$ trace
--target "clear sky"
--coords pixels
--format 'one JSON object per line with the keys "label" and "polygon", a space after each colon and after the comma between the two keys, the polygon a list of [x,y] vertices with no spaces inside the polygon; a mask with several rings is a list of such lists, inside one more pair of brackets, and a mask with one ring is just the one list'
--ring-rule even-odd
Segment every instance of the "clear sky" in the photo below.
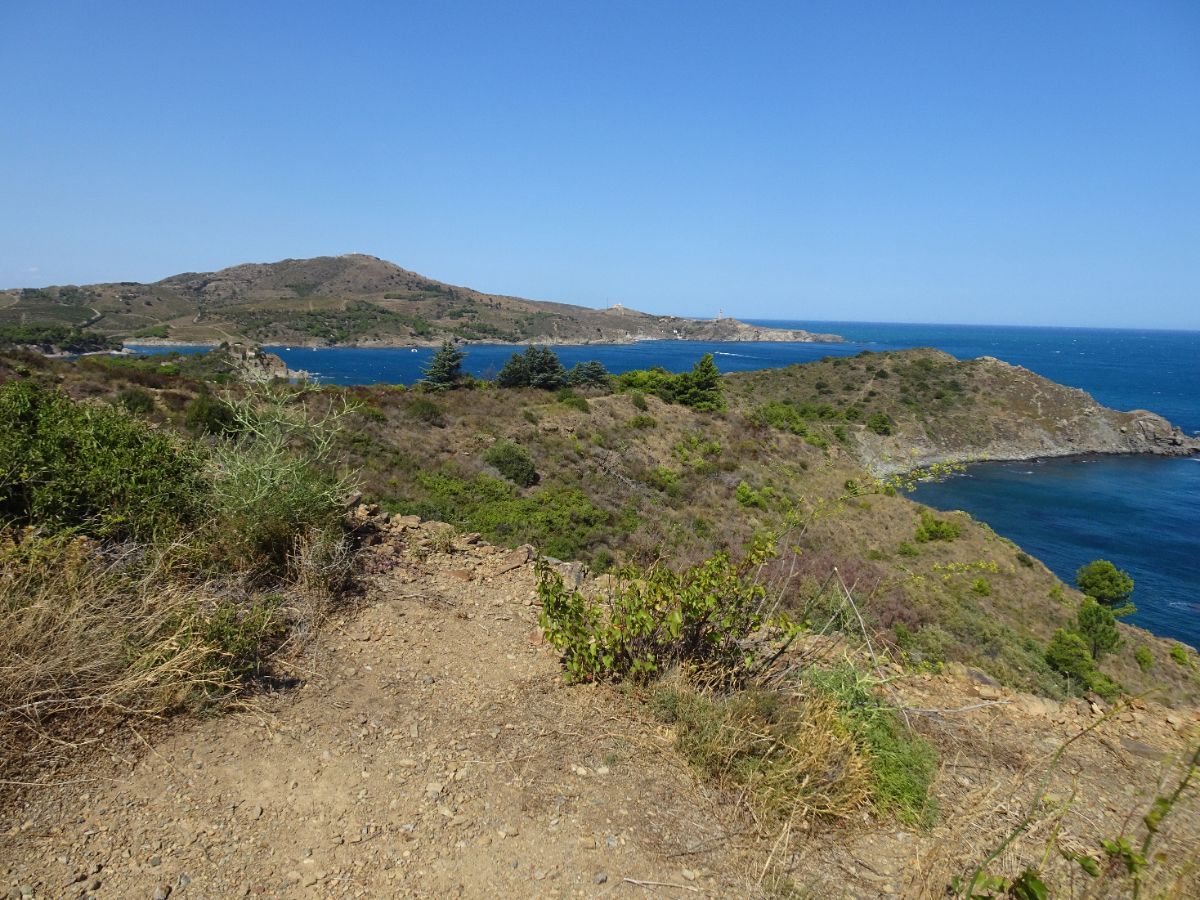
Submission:
{"label": "clear sky", "polygon": [[1200,2],[1157,2],[733,3],[551,0],[544,3],[65,2],[0,2],[0,287],[145,279],[245,262],[362,251],[439,279],[491,291],[598,306],[617,301],[656,312],[753,317],[1200,328]]}

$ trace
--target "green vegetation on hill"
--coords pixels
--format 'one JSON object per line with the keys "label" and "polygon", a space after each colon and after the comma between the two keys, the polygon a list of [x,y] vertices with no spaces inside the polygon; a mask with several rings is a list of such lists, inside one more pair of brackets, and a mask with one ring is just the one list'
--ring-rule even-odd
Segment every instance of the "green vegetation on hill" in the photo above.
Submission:
{"label": "green vegetation on hill", "polygon": [[120,348],[121,343],[99,333],[63,325],[22,325],[0,325],[0,349],[19,347],[29,347],[48,348],[67,353],[86,353]]}
{"label": "green vegetation on hill", "polygon": [[[245,688],[247,680],[267,676],[290,639],[308,632],[345,588],[350,557],[342,516],[348,480],[339,475],[333,436],[349,410],[338,399],[313,405],[298,392],[244,394],[227,406],[237,427],[201,441],[154,424],[180,405],[165,389],[155,395],[142,388],[120,387],[111,400],[75,399],[52,382],[44,368],[0,383],[0,660],[0,773],[22,764],[36,735],[64,739],[83,723],[90,733],[107,720],[206,707]],[[94,387],[97,375],[114,381],[139,372],[119,367],[74,365],[67,388]]]}

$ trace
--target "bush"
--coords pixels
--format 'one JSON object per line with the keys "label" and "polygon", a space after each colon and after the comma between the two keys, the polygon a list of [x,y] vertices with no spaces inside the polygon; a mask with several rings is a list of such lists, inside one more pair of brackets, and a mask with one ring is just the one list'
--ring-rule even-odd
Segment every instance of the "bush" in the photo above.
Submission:
{"label": "bush", "polygon": [[875,412],[868,416],[866,420],[866,426],[873,432],[879,435],[884,436],[893,434],[894,428],[894,423],[890,416],[882,412]]}
{"label": "bush", "polygon": [[153,396],[148,392],[139,388],[127,388],[118,392],[115,397],[115,402],[129,412],[137,414],[144,414],[152,412],[156,406]]}
{"label": "bush", "polygon": [[1138,647],[1134,654],[1135,660],[1142,671],[1145,672],[1154,666],[1154,658],[1153,654],[1149,648],[1143,645]]}
{"label": "bush", "polygon": [[1169,654],[1174,662],[1182,666],[1189,667],[1193,667],[1193,664],[1186,649],[1180,644],[1174,644],[1170,649]]}
{"label": "bush", "polygon": [[586,398],[577,395],[568,387],[559,390],[556,398],[559,402],[571,408],[584,413],[590,413],[590,406]]}
{"label": "bush", "polygon": [[539,477],[532,459],[524,448],[511,442],[502,441],[496,443],[485,452],[483,458],[485,462],[492,466],[510,481],[522,487],[530,487],[538,482]]}
{"label": "bush", "polygon": [[568,677],[572,681],[609,679],[643,681],[674,663],[709,664],[730,672],[745,668],[754,656],[741,642],[759,628],[765,589],[746,576],[768,558],[766,550],[758,550],[736,565],[723,553],[678,574],[660,565],[646,570],[625,570],[613,597],[593,600],[565,587],[562,577],[546,564],[538,568],[538,593],[543,606],[539,621],[549,643],[561,652]]}
{"label": "bush", "polygon": [[[477,531],[492,542],[510,544],[531,543],[545,553],[564,559],[584,558],[591,548],[611,537],[612,516],[597,507],[580,491],[559,487],[544,488],[522,497],[510,483],[479,474],[470,480],[444,473],[418,473],[417,486],[425,495],[423,499],[397,504],[399,511],[449,523],[459,528]],[[637,520],[631,516],[620,523],[624,531],[633,531]]]}
{"label": "bush", "polygon": [[987,579],[983,577],[979,577],[972,582],[971,587],[971,591],[976,594],[983,597],[990,596],[991,592],[990,584]]}
{"label": "bush", "polygon": [[206,498],[201,459],[191,447],[116,408],[73,401],[64,394],[21,380],[0,386],[0,523],[33,526],[52,534],[69,530],[104,538],[145,540],[177,534],[201,516]]}
{"label": "bush", "polygon": [[919,549],[905,541],[903,541],[898,545],[897,552],[900,556],[912,558],[919,555]]}
{"label": "bush", "polygon": [[629,428],[642,430],[657,427],[657,420],[649,415],[641,414],[633,417],[626,423]]}
{"label": "bush", "polygon": [[415,397],[408,405],[406,413],[411,420],[418,423],[440,428],[446,424],[442,408],[426,397]]}
{"label": "bush", "polygon": [[643,412],[648,411],[648,405],[644,394],[639,390],[634,390],[630,392],[630,399],[635,408]]}
{"label": "bush", "polygon": [[957,523],[947,520],[940,520],[936,518],[928,511],[922,511],[915,534],[915,540],[920,543],[939,541],[952,541],[959,536],[961,529]]}
{"label": "bush", "polygon": [[705,354],[694,366],[690,372],[673,374],[660,367],[626,372],[616,377],[619,388],[642,394],[654,394],[667,403],[677,403],[702,411],[717,411],[725,409],[720,373],[715,365],[712,354]]}
{"label": "bush", "polygon": [[292,572],[298,542],[306,538],[328,548],[327,553],[336,558],[344,541],[343,510],[352,485],[350,476],[336,474],[340,464],[333,451],[343,422],[355,409],[345,402],[317,413],[304,404],[303,397],[282,393],[249,398],[235,408],[240,437],[218,443],[213,449],[213,520],[209,537],[209,556],[216,562],[255,573],[281,575]]}
{"label": "bush", "polygon": [[1046,649],[1045,657],[1049,665],[1069,680],[1077,690],[1091,689],[1105,698],[1115,696],[1119,688],[1097,669],[1086,640],[1080,634],[1060,628],[1056,630]]}
{"label": "bush", "polygon": [[238,426],[233,409],[228,402],[206,393],[201,393],[185,406],[185,425],[196,434],[229,435],[236,433]]}

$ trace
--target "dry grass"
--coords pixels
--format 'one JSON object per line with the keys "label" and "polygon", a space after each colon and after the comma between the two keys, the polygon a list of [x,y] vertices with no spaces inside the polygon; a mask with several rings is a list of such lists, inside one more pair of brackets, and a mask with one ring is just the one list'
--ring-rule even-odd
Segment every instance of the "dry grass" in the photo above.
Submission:
{"label": "dry grass", "polygon": [[788,823],[817,818],[845,818],[871,803],[871,775],[868,765],[832,700],[815,694],[803,697],[774,691],[751,690],[724,696],[700,692],[681,679],[671,679],[657,686],[651,701],[659,716],[674,725],[677,749],[718,787],[724,789],[751,812],[760,830],[766,833]]}
{"label": "dry grass", "polygon": [[136,723],[179,711],[198,709],[228,700],[250,681],[270,673],[273,661],[298,651],[315,631],[347,576],[349,550],[341,543],[318,538],[296,542],[297,580],[282,594],[265,595],[249,589],[244,578],[233,576],[220,581],[199,581],[176,569],[179,548],[101,547],[85,539],[45,539],[30,532],[6,535],[0,543],[0,780],[36,764],[40,754],[80,742],[117,721]]}

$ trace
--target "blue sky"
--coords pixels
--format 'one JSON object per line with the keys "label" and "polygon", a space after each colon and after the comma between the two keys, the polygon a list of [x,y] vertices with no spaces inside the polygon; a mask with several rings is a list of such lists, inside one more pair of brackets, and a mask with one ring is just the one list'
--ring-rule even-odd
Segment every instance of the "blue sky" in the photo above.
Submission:
{"label": "blue sky", "polygon": [[0,3],[0,287],[142,279],[245,262],[362,250],[443,280],[487,290],[598,306],[615,302],[661,312],[756,317],[1200,328],[1200,5],[1194,2],[814,3],[555,2],[539,3]]}

